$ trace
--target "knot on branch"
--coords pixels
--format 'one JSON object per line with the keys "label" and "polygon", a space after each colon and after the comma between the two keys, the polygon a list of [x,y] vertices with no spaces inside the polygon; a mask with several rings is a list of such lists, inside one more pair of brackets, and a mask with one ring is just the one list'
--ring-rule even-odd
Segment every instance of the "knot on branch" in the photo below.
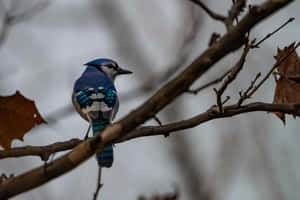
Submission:
{"label": "knot on branch", "polygon": [[14,174],[10,174],[8,177],[7,175],[3,173],[2,175],[1,173],[0,180],[0,185],[4,182],[8,180],[9,179],[14,177]]}
{"label": "knot on branch", "polygon": [[51,154],[53,154],[49,151],[44,151],[46,152],[41,152],[40,156],[41,160],[46,162],[47,161],[48,161]]}
{"label": "knot on branch", "polygon": [[102,140],[101,135],[97,135],[97,137],[93,140],[91,140],[90,145],[90,146],[92,150],[96,150],[98,146],[101,142]]}

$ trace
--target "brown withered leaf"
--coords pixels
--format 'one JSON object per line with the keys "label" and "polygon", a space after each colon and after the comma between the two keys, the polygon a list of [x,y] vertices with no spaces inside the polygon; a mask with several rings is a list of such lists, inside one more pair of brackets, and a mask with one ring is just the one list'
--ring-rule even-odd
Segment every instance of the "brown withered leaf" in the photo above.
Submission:
{"label": "brown withered leaf", "polygon": [[6,150],[11,149],[11,144],[13,139],[18,139],[23,141],[23,136],[36,125],[43,123],[47,123],[41,116],[38,111],[35,105],[34,101],[30,100],[26,98],[18,91],[14,95],[8,96],[0,96],[0,145]]}
{"label": "brown withered leaf", "polygon": [[[295,50],[292,54],[289,53],[293,51],[296,43],[292,43],[292,44],[282,50],[278,48],[277,51],[277,55],[273,57],[279,62],[285,57],[289,55],[277,68],[277,74],[279,77],[274,76],[276,83],[276,87],[273,102],[275,104],[284,104],[295,103],[300,102],[300,58]],[[283,122],[285,125],[285,114],[280,112],[274,112]]]}
{"label": "brown withered leaf", "polygon": [[[276,86],[274,98],[273,103],[276,104],[284,104],[300,102],[300,84],[289,79],[284,77],[280,77],[277,81],[275,78],[276,82]],[[285,114],[280,112],[276,112],[275,114],[282,120],[285,125]]]}
{"label": "brown withered leaf", "polygon": [[[300,78],[300,57],[298,56],[296,51],[294,51],[291,55],[286,58],[285,61],[280,64],[277,68],[278,72],[286,77],[290,77],[294,79],[299,80]],[[293,50],[295,46],[295,42],[290,45],[291,46],[286,47],[282,50],[278,48],[277,51],[277,55],[273,57],[276,59],[277,63],[278,62],[287,55]]]}
{"label": "brown withered leaf", "polygon": [[293,81],[299,84],[300,84],[300,75],[291,76],[291,75],[287,77],[288,79]]}

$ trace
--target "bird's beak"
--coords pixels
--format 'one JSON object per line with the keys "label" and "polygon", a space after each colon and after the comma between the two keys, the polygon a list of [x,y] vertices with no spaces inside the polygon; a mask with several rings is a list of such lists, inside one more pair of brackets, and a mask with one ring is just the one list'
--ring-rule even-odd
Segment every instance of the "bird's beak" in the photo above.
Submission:
{"label": "bird's beak", "polygon": [[130,71],[125,69],[119,68],[118,70],[118,74],[131,74],[134,73]]}

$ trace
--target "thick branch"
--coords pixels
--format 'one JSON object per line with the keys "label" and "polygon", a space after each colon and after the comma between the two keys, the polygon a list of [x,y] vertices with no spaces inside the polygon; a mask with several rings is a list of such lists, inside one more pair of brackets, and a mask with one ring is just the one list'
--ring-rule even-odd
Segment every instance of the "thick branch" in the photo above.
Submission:
{"label": "thick branch", "polygon": [[254,7],[251,10],[242,20],[217,42],[208,49],[180,74],[164,86],[142,105],[118,122],[106,128],[101,135],[96,135],[77,146],[70,152],[48,164],[46,167],[42,166],[20,175],[7,180],[0,185],[0,198],[8,198],[29,190],[39,186],[73,169],[90,157],[96,152],[102,151],[105,145],[111,144],[115,140],[121,137],[125,137],[127,133],[154,116],[158,112],[184,92],[187,91],[191,84],[200,77],[217,62],[226,55],[240,47],[244,42],[245,33],[258,23],[279,9],[294,1],[292,0],[279,0],[275,1],[268,1],[260,6]]}

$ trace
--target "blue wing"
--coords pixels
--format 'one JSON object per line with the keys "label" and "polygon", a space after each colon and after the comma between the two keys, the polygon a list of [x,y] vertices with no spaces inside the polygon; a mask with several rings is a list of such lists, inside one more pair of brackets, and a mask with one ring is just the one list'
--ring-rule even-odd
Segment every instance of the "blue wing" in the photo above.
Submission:
{"label": "blue wing", "polygon": [[73,95],[73,101],[77,110],[81,113],[80,114],[85,116],[88,115],[93,120],[103,120],[111,122],[114,112],[115,114],[115,109],[118,101],[116,91],[115,91],[111,89],[100,87],[98,87],[97,90],[93,88],[87,88],[83,90],[78,92]]}
{"label": "blue wing", "polygon": [[[98,87],[97,89],[93,88],[87,88],[74,94],[72,99],[76,109],[80,114],[83,117],[89,121],[92,125],[93,131],[93,135],[100,133],[105,127],[111,123],[112,118],[115,113],[115,109],[118,107],[117,101],[118,103],[116,91],[108,88]],[[113,162],[113,150],[112,146],[110,146],[105,148],[103,152],[99,153],[96,155],[98,162],[101,167],[111,167]]]}

